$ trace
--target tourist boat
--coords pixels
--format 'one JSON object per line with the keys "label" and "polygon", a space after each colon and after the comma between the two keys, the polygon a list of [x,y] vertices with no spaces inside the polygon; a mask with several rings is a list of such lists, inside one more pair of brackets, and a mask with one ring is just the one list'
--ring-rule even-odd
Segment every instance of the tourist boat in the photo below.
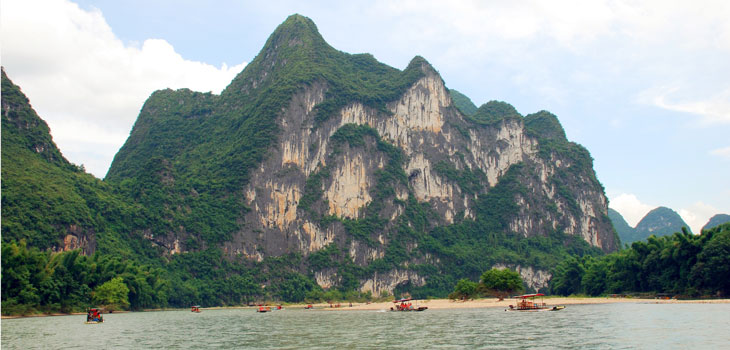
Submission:
{"label": "tourist boat", "polygon": [[85,323],[88,324],[95,324],[102,323],[104,322],[103,317],[100,310],[96,308],[90,308],[88,309],[87,310],[87,319]]}
{"label": "tourist boat", "polygon": [[424,311],[428,309],[428,307],[422,306],[417,305],[415,307],[411,301],[414,299],[408,298],[401,299],[395,300],[393,302],[395,305],[389,309],[392,311],[400,311],[404,312],[415,311]]}
{"label": "tourist boat", "polygon": [[255,311],[261,313],[269,312],[273,311],[271,309],[271,307],[265,306],[261,306]]}
{"label": "tourist boat", "polygon": [[195,305],[191,307],[191,312],[195,313],[199,313],[201,312],[200,307],[199,305]]}
{"label": "tourist boat", "polygon": [[565,306],[549,306],[545,304],[542,298],[538,301],[536,301],[536,297],[544,297],[544,294],[540,293],[535,294],[528,294],[522,295],[515,297],[517,300],[517,306],[510,305],[506,311],[557,311],[561,310],[565,308]]}

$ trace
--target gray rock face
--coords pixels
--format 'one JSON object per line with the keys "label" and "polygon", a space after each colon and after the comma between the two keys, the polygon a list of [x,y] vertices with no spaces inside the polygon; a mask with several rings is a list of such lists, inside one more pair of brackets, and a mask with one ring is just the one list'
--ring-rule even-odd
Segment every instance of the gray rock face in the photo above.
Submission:
{"label": "gray rock face", "polygon": [[548,271],[534,268],[530,266],[522,267],[524,266],[509,264],[497,264],[492,268],[500,269],[509,268],[518,272],[528,290],[537,292],[542,289],[547,289],[550,280],[553,276]]}

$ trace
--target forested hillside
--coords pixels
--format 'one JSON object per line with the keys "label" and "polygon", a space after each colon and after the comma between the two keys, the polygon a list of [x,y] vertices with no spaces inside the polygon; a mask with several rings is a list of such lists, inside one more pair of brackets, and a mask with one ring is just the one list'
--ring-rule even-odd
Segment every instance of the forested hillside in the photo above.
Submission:
{"label": "forested hillside", "polygon": [[574,257],[567,259],[556,267],[551,284],[551,292],[562,295],[579,294],[600,295],[604,294],[645,293],[666,293],[688,297],[695,297],[705,295],[730,296],[730,224],[723,224],[711,229],[703,231],[701,235],[694,235],[685,229],[680,232],[659,237],[650,236],[646,242],[638,241],[633,243],[630,248],[601,257]]}

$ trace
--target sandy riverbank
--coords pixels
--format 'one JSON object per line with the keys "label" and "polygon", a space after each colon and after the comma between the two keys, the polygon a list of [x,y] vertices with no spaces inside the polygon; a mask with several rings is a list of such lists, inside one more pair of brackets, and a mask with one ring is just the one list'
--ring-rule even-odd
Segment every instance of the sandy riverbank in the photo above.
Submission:
{"label": "sandy riverbank", "polygon": [[[604,298],[596,297],[590,298],[568,297],[548,297],[544,299],[546,304],[551,305],[607,304],[612,303],[638,303],[661,304],[696,304],[700,303],[715,304],[730,304],[730,299],[679,300],[675,300],[627,298]],[[506,299],[499,302],[495,297],[465,301],[454,301],[447,299],[437,299],[413,301],[414,305],[425,306],[431,309],[489,308],[508,308],[510,304],[515,305],[515,299]],[[351,307],[348,302],[341,302],[339,308],[331,308],[329,304],[323,303],[313,304],[314,308],[320,310],[342,311],[355,310],[388,310],[393,306],[393,302],[353,303]],[[71,314],[53,313],[55,314],[40,314],[20,316],[16,315],[2,315],[2,319],[29,317],[67,316]],[[201,308],[201,310],[230,309],[255,309],[257,306],[230,306],[228,307],[219,307]],[[307,304],[284,304],[284,309],[303,309]],[[144,310],[145,312],[162,311],[181,311],[189,309],[158,309],[154,310]],[[113,313],[125,313],[131,311],[116,311]],[[73,315],[85,315],[85,313],[73,313]],[[276,303],[269,306],[275,307]]]}
{"label": "sandy riverbank", "polygon": [[[730,299],[688,300],[673,300],[624,298],[587,298],[565,297],[553,297],[543,299],[547,305],[568,305],[591,304],[628,303],[676,304],[691,303],[730,303]],[[413,301],[414,305],[425,306],[431,309],[448,309],[471,308],[508,308],[510,304],[515,305],[515,299],[506,299],[500,302],[495,298],[487,298],[465,301],[454,301],[446,299],[437,299]],[[348,303],[342,303],[342,308],[329,308],[326,304],[324,308],[328,310],[388,310],[393,306],[392,302],[367,303],[354,303],[351,308]]]}

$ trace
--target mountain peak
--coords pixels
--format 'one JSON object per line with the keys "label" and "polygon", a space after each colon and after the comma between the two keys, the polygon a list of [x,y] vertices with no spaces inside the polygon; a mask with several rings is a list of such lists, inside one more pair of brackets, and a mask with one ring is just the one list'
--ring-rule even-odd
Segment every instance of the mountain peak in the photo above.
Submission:
{"label": "mountain peak", "polygon": [[561,140],[567,140],[565,132],[557,117],[553,114],[544,110],[536,113],[530,114],[525,117],[525,125],[528,132],[533,135],[539,138]]}
{"label": "mountain peak", "polygon": [[637,224],[636,229],[638,232],[642,232],[644,235],[643,239],[652,234],[659,236],[671,234],[675,232],[680,232],[684,226],[689,232],[689,227],[683,220],[679,214],[670,208],[660,206],[652,210]]}
{"label": "mountain peak", "polygon": [[702,228],[701,230],[703,231],[715,227],[724,223],[730,222],[730,215],[726,214],[717,214],[712,217],[709,220]]}
{"label": "mountain peak", "polygon": [[320,65],[327,61],[327,58],[338,54],[338,51],[331,47],[323,38],[312,20],[299,14],[295,14],[290,16],[274,30],[259,53],[233,81],[223,93],[225,95],[235,92],[242,92],[246,94],[272,81],[272,76],[277,76],[280,71],[296,72],[301,80],[309,80],[313,75],[313,67]]}
{"label": "mountain peak", "polygon": [[289,47],[304,44],[324,43],[324,40],[319,32],[315,23],[307,17],[297,14],[293,14],[280,24],[272,34],[267,42],[267,46],[270,44],[277,46],[281,44],[288,44]]}
{"label": "mountain peak", "polygon": [[29,100],[19,87],[13,83],[7,75],[3,67],[0,71],[2,83],[2,128],[3,162],[5,162],[5,154],[8,149],[21,146],[25,151],[29,151],[54,164],[71,169],[76,169],[63,156],[51,137],[50,130],[46,122],[40,118],[30,104]]}

